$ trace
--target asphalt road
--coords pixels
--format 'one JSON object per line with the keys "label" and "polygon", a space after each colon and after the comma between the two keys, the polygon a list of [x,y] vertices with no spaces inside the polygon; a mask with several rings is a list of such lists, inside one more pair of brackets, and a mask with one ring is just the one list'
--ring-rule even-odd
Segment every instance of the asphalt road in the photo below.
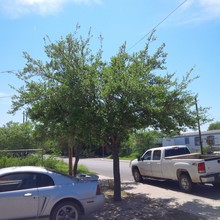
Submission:
{"label": "asphalt road", "polygon": [[[90,158],[86,159],[80,159],[78,163],[84,165],[89,168],[89,170],[93,171],[100,175],[109,177],[113,177],[113,162],[111,159],[95,158]],[[124,160],[120,161],[120,170],[121,178],[122,180],[126,180],[133,181],[133,177],[129,166],[130,161],[129,161]],[[68,159],[64,159],[64,161],[68,163]]]}
{"label": "asphalt road", "polygon": [[[109,159],[96,158],[94,159],[81,159],[79,163],[84,165],[88,167],[91,170],[95,172],[100,175],[111,177],[113,177],[113,160]],[[126,180],[133,181],[133,177],[131,173],[130,166],[129,168],[130,161],[122,160],[120,162],[120,172],[121,178],[122,180]]]}

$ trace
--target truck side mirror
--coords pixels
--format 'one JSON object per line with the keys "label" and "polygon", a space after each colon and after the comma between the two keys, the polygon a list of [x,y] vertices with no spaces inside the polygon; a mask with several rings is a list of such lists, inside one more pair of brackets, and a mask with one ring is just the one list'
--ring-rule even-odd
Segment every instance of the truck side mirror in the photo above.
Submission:
{"label": "truck side mirror", "polygon": [[145,159],[141,156],[138,156],[137,159],[139,161],[143,161]]}

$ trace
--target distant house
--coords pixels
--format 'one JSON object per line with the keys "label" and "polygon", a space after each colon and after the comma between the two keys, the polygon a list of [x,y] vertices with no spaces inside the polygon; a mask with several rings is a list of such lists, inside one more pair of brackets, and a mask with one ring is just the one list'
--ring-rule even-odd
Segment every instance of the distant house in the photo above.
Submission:
{"label": "distant house", "polygon": [[[162,143],[163,146],[178,145],[187,145],[192,152],[195,152],[200,150],[200,143],[199,132],[191,132],[189,133],[184,133],[180,135],[172,137],[173,138],[163,138]],[[205,131],[201,132],[201,134],[202,142],[203,146],[211,146],[217,149],[218,151],[220,148],[220,130],[211,130],[209,131]]]}

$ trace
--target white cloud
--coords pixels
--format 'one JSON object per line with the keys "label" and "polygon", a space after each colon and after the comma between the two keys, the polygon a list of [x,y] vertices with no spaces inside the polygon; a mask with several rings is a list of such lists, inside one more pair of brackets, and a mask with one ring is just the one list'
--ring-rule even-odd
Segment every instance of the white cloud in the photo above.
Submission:
{"label": "white cloud", "polygon": [[187,15],[187,20],[186,18],[185,23],[190,23],[194,22],[195,23],[207,21],[216,20],[220,20],[220,0],[189,0],[187,1],[186,1],[183,8],[185,15]]}
{"label": "white cloud", "polygon": [[220,17],[220,1],[218,0],[200,0],[200,4],[202,8],[203,6],[203,10],[211,16],[213,17],[214,16]]}
{"label": "white cloud", "polygon": [[68,3],[83,4],[87,5],[96,4],[100,4],[102,0],[1,0],[0,5],[1,11],[14,18],[29,14],[37,14],[41,15],[54,14],[62,10],[63,6]]}
{"label": "white cloud", "polygon": [[8,94],[1,92],[0,91],[0,96],[1,98],[6,96],[10,96]]}
{"label": "white cloud", "polygon": [[7,93],[0,92],[0,100],[1,104],[7,104],[11,102],[11,95],[9,94],[5,94]]}

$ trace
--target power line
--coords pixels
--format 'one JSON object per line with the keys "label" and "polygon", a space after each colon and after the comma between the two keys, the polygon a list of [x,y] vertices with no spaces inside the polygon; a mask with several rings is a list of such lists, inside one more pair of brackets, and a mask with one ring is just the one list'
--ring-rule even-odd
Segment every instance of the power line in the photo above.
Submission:
{"label": "power line", "polygon": [[13,73],[18,72],[18,70],[9,70],[7,71],[0,71],[1,74],[15,74]]}
{"label": "power line", "polygon": [[134,47],[139,43],[151,33],[153,32],[151,31],[157,30],[155,29],[159,26],[169,17],[175,12],[184,4],[189,0],[185,0],[172,11],[163,19],[154,27],[146,34],[139,40],[126,51],[128,51],[132,49]]}

